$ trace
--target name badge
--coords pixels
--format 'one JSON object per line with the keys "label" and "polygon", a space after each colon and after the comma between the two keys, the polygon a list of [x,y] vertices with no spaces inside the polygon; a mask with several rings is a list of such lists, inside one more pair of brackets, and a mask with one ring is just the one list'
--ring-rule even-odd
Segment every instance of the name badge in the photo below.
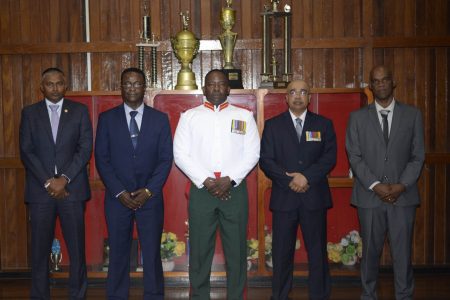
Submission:
{"label": "name badge", "polygon": [[231,127],[231,132],[233,133],[240,134],[244,135],[246,132],[246,122],[241,120],[232,120]]}
{"label": "name badge", "polygon": [[306,141],[321,141],[321,132],[319,131],[306,131]]}

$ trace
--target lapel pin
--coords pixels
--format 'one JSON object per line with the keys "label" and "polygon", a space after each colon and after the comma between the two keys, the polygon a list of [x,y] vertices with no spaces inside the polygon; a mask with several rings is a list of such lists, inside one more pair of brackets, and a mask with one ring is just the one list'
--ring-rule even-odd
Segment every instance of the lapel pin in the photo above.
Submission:
{"label": "lapel pin", "polygon": [[67,113],[68,113],[68,109],[64,109],[64,112]]}

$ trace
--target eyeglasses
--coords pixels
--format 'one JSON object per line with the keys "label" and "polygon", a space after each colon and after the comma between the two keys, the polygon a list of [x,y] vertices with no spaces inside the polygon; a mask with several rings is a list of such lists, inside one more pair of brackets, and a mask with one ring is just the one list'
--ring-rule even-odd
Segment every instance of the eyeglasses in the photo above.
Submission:
{"label": "eyeglasses", "polygon": [[308,90],[304,89],[297,90],[293,89],[292,89],[288,91],[288,93],[290,96],[294,96],[296,95],[301,96],[305,96],[309,94]]}
{"label": "eyeglasses", "polygon": [[135,82],[133,83],[129,82],[125,82],[125,83],[121,85],[124,88],[129,89],[133,87],[136,88],[141,88],[146,85],[145,84],[140,82]]}

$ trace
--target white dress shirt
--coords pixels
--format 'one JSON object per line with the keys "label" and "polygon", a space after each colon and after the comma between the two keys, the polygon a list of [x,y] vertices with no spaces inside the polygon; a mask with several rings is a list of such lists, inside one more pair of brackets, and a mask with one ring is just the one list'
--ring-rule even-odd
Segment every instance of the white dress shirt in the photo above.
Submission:
{"label": "white dress shirt", "polygon": [[139,130],[140,130],[142,122],[143,115],[144,109],[144,105],[146,104],[142,103],[137,109],[133,109],[129,107],[125,102],[124,104],[124,108],[127,122],[128,128],[129,129],[131,117],[130,114],[131,111],[137,111],[135,118]]}
{"label": "white dress shirt", "polygon": [[253,113],[245,109],[230,105],[227,101],[215,107],[206,100],[204,104],[188,110],[181,115],[174,137],[174,159],[176,164],[190,179],[198,188],[202,188],[206,178],[215,176],[214,172],[220,172],[221,177],[229,176],[238,186],[259,160],[260,144],[259,135]]}

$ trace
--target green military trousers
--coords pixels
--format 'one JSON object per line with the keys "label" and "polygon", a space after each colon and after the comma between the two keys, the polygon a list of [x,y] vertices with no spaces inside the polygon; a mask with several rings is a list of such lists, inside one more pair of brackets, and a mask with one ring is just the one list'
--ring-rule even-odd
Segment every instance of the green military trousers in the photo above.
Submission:
{"label": "green military trousers", "polygon": [[246,239],[248,215],[248,197],[245,179],[239,186],[231,188],[231,199],[221,200],[211,195],[206,188],[198,189],[193,183],[190,190],[189,209],[189,234],[190,240],[189,275],[191,287],[191,299],[210,300],[210,278],[212,261],[214,256],[217,226],[219,229],[225,257],[227,278],[227,300],[238,300],[243,299],[243,293],[247,278],[247,264],[246,257],[247,253]]}

